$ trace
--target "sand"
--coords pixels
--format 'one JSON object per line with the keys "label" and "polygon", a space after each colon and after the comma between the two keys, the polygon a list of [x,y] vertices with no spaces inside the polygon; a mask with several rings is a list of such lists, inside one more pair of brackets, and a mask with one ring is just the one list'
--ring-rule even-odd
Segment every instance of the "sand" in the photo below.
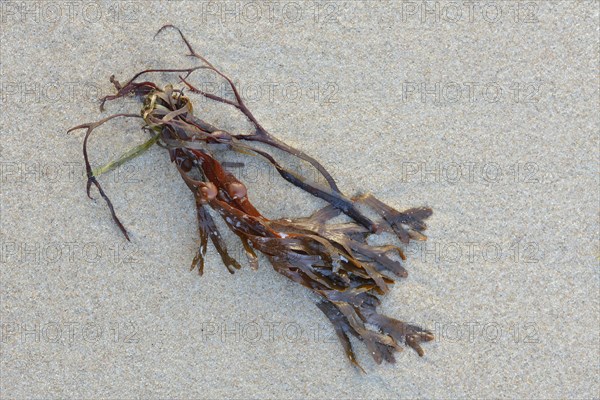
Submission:
{"label": "sand", "polygon": [[[0,2],[1,124],[0,398],[279,398],[599,398],[599,127],[599,3],[595,1],[355,2],[87,2]],[[425,205],[433,208],[426,241],[407,247],[409,277],[398,282],[382,303],[384,313],[432,329],[437,339],[424,345],[424,358],[409,349],[397,354],[397,364],[376,365],[361,343],[354,342],[365,376],[349,365],[329,323],[308,291],[278,275],[263,258],[258,271],[252,271],[235,246],[245,268],[230,276],[211,246],[204,276],[188,271],[198,240],[192,197],[159,147],[100,179],[133,239],[125,242],[96,191],[93,202],[86,197],[81,150],[83,131],[66,134],[67,128],[117,112],[139,112],[134,98],[109,104],[102,115],[97,98],[114,92],[108,76],[124,81],[143,68],[194,66],[173,31],[152,37],[164,23],[177,23],[200,52],[237,81],[250,108],[265,128],[323,162],[349,196],[365,191],[400,209]],[[246,159],[246,165],[232,169],[250,187],[252,200],[268,217],[305,216],[324,203],[286,184],[260,161]],[[120,120],[105,126],[90,140],[92,161],[97,167],[146,137],[136,121]],[[241,132],[250,127],[234,110],[198,101],[195,113],[224,128]],[[226,88],[210,75],[198,75],[195,83],[227,96]],[[153,76],[162,84],[178,81],[173,75]]]}

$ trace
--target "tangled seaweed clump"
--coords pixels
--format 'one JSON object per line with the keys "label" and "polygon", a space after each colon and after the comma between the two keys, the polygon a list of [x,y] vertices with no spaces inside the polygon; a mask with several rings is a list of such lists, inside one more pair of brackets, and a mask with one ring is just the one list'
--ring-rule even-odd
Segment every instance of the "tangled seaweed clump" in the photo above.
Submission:
{"label": "tangled seaweed clump", "polygon": [[[370,195],[349,198],[341,192],[333,178],[318,161],[274,137],[262,127],[244,103],[235,85],[228,77],[195,51],[181,31],[173,25],[165,25],[158,32],[175,28],[189,51],[189,56],[201,61],[202,65],[186,69],[154,69],[141,71],[124,85],[111,77],[117,93],[102,99],[101,111],[105,102],[132,95],[144,97],[141,114],[115,114],[96,122],[79,125],[69,130],[86,129],[83,150],[87,174],[87,195],[93,183],[107,204],[114,220],[126,238],[130,239],[127,231],[117,216],[110,200],[97,180],[98,176],[138,156],[155,144],[168,150],[170,157],[195,199],[198,221],[200,244],[191,266],[202,276],[208,241],[212,242],[230,273],[242,267],[229,253],[214,218],[218,215],[242,243],[252,268],[258,268],[257,251],[265,255],[277,272],[308,288],[320,298],[317,305],[331,322],[349,360],[360,369],[349,338],[350,334],[363,341],[376,362],[395,362],[393,351],[400,351],[402,343],[414,349],[422,357],[424,353],[419,343],[433,340],[433,334],[427,330],[378,313],[379,296],[387,293],[397,277],[407,277],[407,272],[400,262],[389,256],[394,252],[403,260],[407,259],[401,248],[393,245],[375,246],[367,243],[368,236],[385,231],[395,234],[403,244],[408,244],[411,239],[424,240],[425,221],[433,212],[428,208],[414,208],[400,212]],[[274,167],[282,178],[309,193],[326,201],[328,205],[308,217],[292,219],[267,219],[251,204],[247,186],[235,177],[217,158],[213,149],[224,146],[233,151],[262,157]],[[92,169],[88,155],[88,139],[95,129],[110,120],[120,118],[143,118],[143,128],[152,135],[148,141],[131,149],[116,160],[96,170]],[[236,108],[252,123],[255,132],[248,134],[235,134],[218,128],[194,115],[192,101],[181,90],[168,85],[162,88],[150,81],[137,81],[141,76],[152,72],[177,73],[186,91]],[[231,100],[197,89],[188,80],[190,74],[201,69],[212,71],[229,83],[235,99]],[[326,185],[311,181],[281,165],[265,147],[286,153],[311,165],[323,177]],[[359,210],[359,205],[370,208],[381,219],[376,223]],[[332,219],[342,214],[348,215],[350,222],[333,223]]]}

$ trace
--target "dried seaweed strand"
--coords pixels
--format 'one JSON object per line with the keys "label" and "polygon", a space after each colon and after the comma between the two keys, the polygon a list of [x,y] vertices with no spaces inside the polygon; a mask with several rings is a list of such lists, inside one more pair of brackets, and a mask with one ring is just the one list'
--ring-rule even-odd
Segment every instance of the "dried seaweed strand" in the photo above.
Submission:
{"label": "dried seaweed strand", "polygon": [[[317,160],[271,135],[258,121],[245,104],[232,80],[194,50],[182,32],[174,25],[164,25],[156,35],[168,29],[175,29],[186,46],[190,56],[200,61],[202,65],[186,69],[152,69],[141,71],[122,86],[112,75],[110,79],[118,92],[101,100],[101,111],[106,102],[133,95],[143,97],[142,114],[115,114],[96,122],[79,125],[69,130],[86,129],[83,151],[87,174],[87,194],[93,184],[108,205],[113,219],[129,241],[128,232],[115,213],[113,206],[97,179],[102,174],[138,156],[155,144],[165,147],[182,178],[194,196],[197,210],[200,245],[190,267],[202,275],[209,237],[230,273],[242,267],[229,253],[224,239],[213,218],[220,215],[228,228],[240,239],[253,269],[258,267],[257,251],[265,255],[277,272],[308,288],[320,298],[317,306],[331,322],[350,362],[362,371],[354,353],[349,337],[354,336],[364,343],[376,362],[395,362],[394,352],[402,349],[401,343],[413,348],[421,357],[424,353],[419,343],[433,340],[433,334],[428,330],[379,314],[376,309],[380,302],[377,296],[387,293],[397,277],[407,277],[407,272],[401,262],[389,256],[394,253],[405,259],[402,249],[395,245],[374,246],[367,243],[368,236],[385,230],[395,234],[404,245],[412,240],[427,240],[422,232],[427,228],[424,222],[431,214],[431,209],[424,207],[398,211],[369,194],[352,199],[341,192],[332,176]],[[231,151],[255,155],[268,161],[284,179],[303,190],[326,201],[328,205],[306,218],[269,220],[250,203],[247,187],[218,160],[213,151],[216,145],[226,145]],[[94,130],[108,121],[119,117],[144,119],[144,128],[153,135],[148,141],[127,151],[118,159],[96,170],[92,169],[88,155],[88,139]],[[177,73],[184,90],[238,109],[253,124],[254,130],[251,134],[236,134],[218,128],[193,115],[192,100],[170,84],[162,88],[150,81],[135,82],[144,75],[157,72]],[[200,90],[188,81],[190,77],[197,70],[209,70],[225,80],[232,89],[234,101]],[[324,185],[287,169],[269,152],[254,146],[255,142],[264,144],[310,164],[328,183]],[[381,218],[377,224],[359,210],[359,204],[369,208]],[[343,212],[352,222],[336,223],[330,221]]]}

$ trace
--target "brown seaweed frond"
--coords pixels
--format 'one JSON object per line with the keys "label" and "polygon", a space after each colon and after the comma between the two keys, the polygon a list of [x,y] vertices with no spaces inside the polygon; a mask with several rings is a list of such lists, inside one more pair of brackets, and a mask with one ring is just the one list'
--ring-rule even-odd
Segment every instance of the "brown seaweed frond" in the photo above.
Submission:
{"label": "brown seaweed frond", "polygon": [[[356,359],[349,337],[353,335],[364,343],[376,362],[395,362],[393,353],[402,349],[401,344],[412,347],[421,357],[424,353],[420,343],[433,340],[433,334],[427,330],[378,313],[379,296],[386,294],[397,278],[408,276],[403,262],[406,258],[401,247],[394,245],[375,246],[368,243],[369,236],[385,230],[396,235],[403,245],[412,240],[424,240],[425,220],[433,213],[428,207],[413,208],[400,212],[369,194],[351,198],[341,192],[332,176],[316,159],[274,137],[261,125],[245,104],[232,80],[194,50],[182,32],[172,25],[164,25],[157,34],[167,29],[176,29],[188,50],[190,56],[200,61],[202,65],[186,69],[152,69],[139,72],[123,86],[111,76],[117,94],[102,99],[101,108],[108,101],[131,95],[144,97],[141,115],[145,123],[144,128],[157,135],[146,143],[127,153],[110,167],[127,161],[156,143],[167,150],[181,177],[193,194],[196,205],[200,243],[190,268],[202,274],[209,240],[213,243],[228,271],[232,273],[242,266],[231,255],[214,219],[218,215],[241,242],[252,268],[258,268],[258,252],[264,254],[277,272],[311,290],[319,299],[317,305],[331,322],[349,360],[362,370]],[[275,168],[282,178],[306,192],[329,203],[308,217],[289,219],[268,219],[250,202],[248,189],[218,158],[215,151],[217,147],[262,157]],[[139,77],[154,72],[177,73],[185,91],[237,108],[252,124],[255,131],[249,134],[238,134],[221,129],[194,115],[191,99],[183,94],[183,90],[166,84],[162,89],[152,81],[135,82]],[[212,71],[231,85],[234,99],[223,98],[196,88],[190,81],[191,75],[200,69]],[[87,129],[83,149],[88,177],[87,191],[93,183],[108,204],[113,218],[128,240],[128,233],[117,217],[111,203],[98,182],[89,162],[86,143],[93,130],[110,119],[118,117],[141,117],[134,114],[117,114],[94,123],[80,125],[72,129]],[[269,151],[255,146],[254,141],[311,165],[328,184],[323,184],[288,169]],[[379,217],[376,223],[360,209],[367,208]],[[350,218],[348,222],[333,222],[343,214]]]}

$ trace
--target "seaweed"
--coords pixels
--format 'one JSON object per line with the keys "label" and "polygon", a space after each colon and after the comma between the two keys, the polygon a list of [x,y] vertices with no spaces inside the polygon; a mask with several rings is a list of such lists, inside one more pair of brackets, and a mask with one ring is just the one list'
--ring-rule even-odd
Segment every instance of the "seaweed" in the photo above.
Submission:
{"label": "seaweed", "polygon": [[[171,161],[194,196],[197,215],[200,243],[190,267],[202,276],[209,238],[230,273],[242,267],[230,254],[225,241],[215,222],[216,217],[221,217],[225,224],[240,240],[252,268],[258,268],[258,252],[263,254],[277,272],[311,290],[318,297],[317,306],[331,322],[350,362],[364,372],[356,359],[349,336],[354,336],[365,344],[376,363],[395,362],[394,352],[402,350],[400,343],[412,348],[422,357],[424,353],[420,343],[433,340],[433,332],[378,313],[379,296],[384,295],[396,279],[408,276],[403,263],[391,255],[395,253],[402,262],[406,259],[401,247],[393,245],[375,246],[368,243],[368,236],[386,231],[396,235],[403,245],[413,240],[427,240],[422,232],[427,228],[424,222],[433,212],[429,207],[413,208],[400,212],[369,194],[350,198],[342,192],[333,177],[317,160],[271,135],[258,121],[245,104],[232,80],[201,55],[196,52],[179,28],[169,24],[162,27],[155,36],[168,29],[176,31],[192,57],[200,62],[200,66],[184,69],[150,69],[139,72],[123,85],[110,76],[117,93],[101,99],[100,110],[104,110],[105,103],[128,96],[137,96],[143,103],[140,114],[115,114],[95,122],[78,125],[67,132],[84,128],[83,153],[87,176],[87,194],[91,199],[90,190],[93,184],[107,204],[113,219],[128,241],[130,236],[118,217],[110,200],[96,177],[140,155],[156,144],[167,150]],[[327,205],[309,216],[292,219],[267,219],[250,201],[248,188],[219,160],[214,150],[217,146],[232,151],[263,158],[272,165],[283,179],[308,193],[325,201]],[[118,159],[98,169],[92,169],[88,154],[88,139],[96,128],[115,118],[142,118],[142,129],[150,133],[150,139],[126,152]],[[241,134],[220,129],[194,115],[192,100],[184,91],[236,108],[251,122],[253,132]],[[233,100],[197,89],[190,81],[190,76],[197,70],[208,70],[227,82],[233,92]],[[265,147],[310,164],[322,179],[310,179],[284,167]],[[169,85],[162,87],[151,81],[138,81],[142,76],[156,72],[177,74],[181,89]],[[369,209],[378,219],[376,223],[360,209]],[[346,222],[331,221],[343,214],[347,215]]]}

